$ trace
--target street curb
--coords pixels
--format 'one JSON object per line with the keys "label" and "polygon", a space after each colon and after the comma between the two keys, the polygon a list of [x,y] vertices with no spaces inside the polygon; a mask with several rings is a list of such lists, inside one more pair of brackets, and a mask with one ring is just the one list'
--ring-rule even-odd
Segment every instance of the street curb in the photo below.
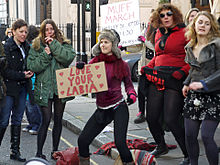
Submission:
{"label": "street curb", "polygon": [[[64,112],[62,122],[63,126],[64,126],[74,133],[78,135],[80,134],[85,124],[84,122],[77,118],[73,116],[68,114],[69,113]],[[98,148],[99,148],[103,145],[107,143],[112,141],[112,139],[111,139],[103,133],[101,133],[93,140],[92,145],[93,145]],[[119,154],[118,153],[117,149],[113,148],[112,150],[111,148],[111,158],[115,160]]]}

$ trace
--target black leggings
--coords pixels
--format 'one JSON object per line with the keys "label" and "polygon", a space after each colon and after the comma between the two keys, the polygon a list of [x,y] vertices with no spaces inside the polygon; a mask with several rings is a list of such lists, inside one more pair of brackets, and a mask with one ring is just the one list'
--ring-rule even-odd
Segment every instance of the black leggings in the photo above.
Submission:
{"label": "black leggings", "polygon": [[186,157],[188,156],[185,144],[185,134],[184,129],[181,125],[180,119],[183,108],[184,102],[184,98],[181,92],[182,91],[178,91],[171,89],[166,89],[161,91],[157,90],[156,86],[154,84],[150,84],[148,93],[147,110],[146,116],[149,128],[152,135],[155,141],[158,145],[164,145],[165,143],[164,136],[164,132],[160,123],[160,118],[162,113],[163,114],[165,123],[166,123],[170,131],[171,131],[180,147],[182,151],[184,156]]}
{"label": "black leggings", "polygon": [[[93,115],[90,118],[86,124],[78,139],[79,152],[80,156],[85,157],[89,157],[89,146],[97,135],[113,120],[114,122],[114,138],[115,144],[120,154],[120,156],[123,162],[132,162],[133,160],[132,156],[127,146],[126,141],[126,137],[128,125],[129,115],[128,109],[127,105],[124,102],[119,105],[117,109],[109,108],[111,109],[103,110],[97,109]],[[99,121],[99,117],[101,117],[100,119]]]}
{"label": "black leggings", "polygon": [[203,143],[204,143],[206,155],[209,163],[211,165],[218,165],[218,157],[219,157],[218,153],[218,149],[214,139],[214,135],[217,127],[219,123],[218,121],[206,120],[201,121],[197,120],[193,120],[185,118],[185,125],[186,139],[187,151],[188,151],[191,163],[191,165],[198,165],[199,151],[199,146],[198,139],[197,139],[200,128],[200,124],[201,126],[201,135]]}
{"label": "black leggings", "polygon": [[139,112],[141,112],[144,116],[145,114],[146,100],[146,96],[144,94],[141,90],[139,86],[138,89],[138,104]]}
{"label": "black leggings", "polygon": [[53,99],[49,99],[48,103],[48,107],[41,106],[43,107],[39,108],[41,109],[42,117],[42,122],[38,133],[37,140],[37,154],[42,154],[43,145],[44,145],[46,138],[48,129],[52,115],[52,104],[54,101],[54,123],[52,133],[53,147],[53,151],[57,151],[59,143],[62,130],[62,119],[65,106],[65,103],[63,103],[62,104],[61,99],[60,100],[56,94]]}

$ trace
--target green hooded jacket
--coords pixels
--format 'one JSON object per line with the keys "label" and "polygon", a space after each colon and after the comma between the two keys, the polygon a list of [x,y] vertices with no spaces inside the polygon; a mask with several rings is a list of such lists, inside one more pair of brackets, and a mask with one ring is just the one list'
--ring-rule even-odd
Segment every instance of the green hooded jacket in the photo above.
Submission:
{"label": "green hooded jacket", "polygon": [[[63,44],[62,44],[55,39],[49,44],[49,48],[50,48],[51,53],[49,56],[44,50],[46,46],[40,40],[40,38],[36,38],[34,42],[35,42],[39,44],[37,50],[32,46],[29,52],[29,55],[27,61],[27,68],[32,71],[36,74],[36,78],[34,86],[35,86],[34,93],[34,99],[36,103],[40,106],[48,106],[48,99],[52,99],[54,95],[58,95],[57,88],[56,75],[55,71],[59,69],[68,68],[71,63],[75,57],[76,56],[75,52],[70,44],[69,44],[64,41]],[[71,99],[72,98],[68,98],[66,99],[62,99],[62,102],[64,102]]]}

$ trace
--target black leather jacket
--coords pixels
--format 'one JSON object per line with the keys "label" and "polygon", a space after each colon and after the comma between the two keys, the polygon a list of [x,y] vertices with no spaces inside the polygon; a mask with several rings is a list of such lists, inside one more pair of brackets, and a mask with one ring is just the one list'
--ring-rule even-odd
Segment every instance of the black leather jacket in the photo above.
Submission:
{"label": "black leather jacket", "polygon": [[196,59],[193,53],[192,49],[189,45],[189,44],[185,46],[186,51],[186,55],[185,60],[190,66],[191,67],[188,76],[184,82],[185,83],[183,84],[188,86],[191,82],[202,82],[204,86],[204,88],[200,90],[197,91],[200,92],[207,92],[205,93],[215,92],[220,93],[220,38],[215,38],[202,49],[197,60]]}

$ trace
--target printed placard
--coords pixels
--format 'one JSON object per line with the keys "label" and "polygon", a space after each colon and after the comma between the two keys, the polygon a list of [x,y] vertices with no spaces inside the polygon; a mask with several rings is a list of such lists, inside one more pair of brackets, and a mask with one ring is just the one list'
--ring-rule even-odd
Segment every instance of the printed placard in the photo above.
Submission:
{"label": "printed placard", "polygon": [[105,67],[104,62],[100,62],[98,63],[85,65],[83,69],[78,69],[75,67],[57,70],[56,73],[57,86],[58,90],[58,94],[59,98],[62,98],[74,96],[81,95],[89,93],[94,93],[108,90],[106,75]]}
{"label": "printed placard", "polygon": [[137,0],[131,0],[127,1],[124,1],[105,5],[101,5],[101,25],[102,29],[106,28],[107,29],[114,29],[119,33],[121,41],[119,45],[126,46],[134,45],[136,44],[140,44],[140,41],[137,40],[141,32],[140,31],[140,27],[139,6],[139,1]]}

